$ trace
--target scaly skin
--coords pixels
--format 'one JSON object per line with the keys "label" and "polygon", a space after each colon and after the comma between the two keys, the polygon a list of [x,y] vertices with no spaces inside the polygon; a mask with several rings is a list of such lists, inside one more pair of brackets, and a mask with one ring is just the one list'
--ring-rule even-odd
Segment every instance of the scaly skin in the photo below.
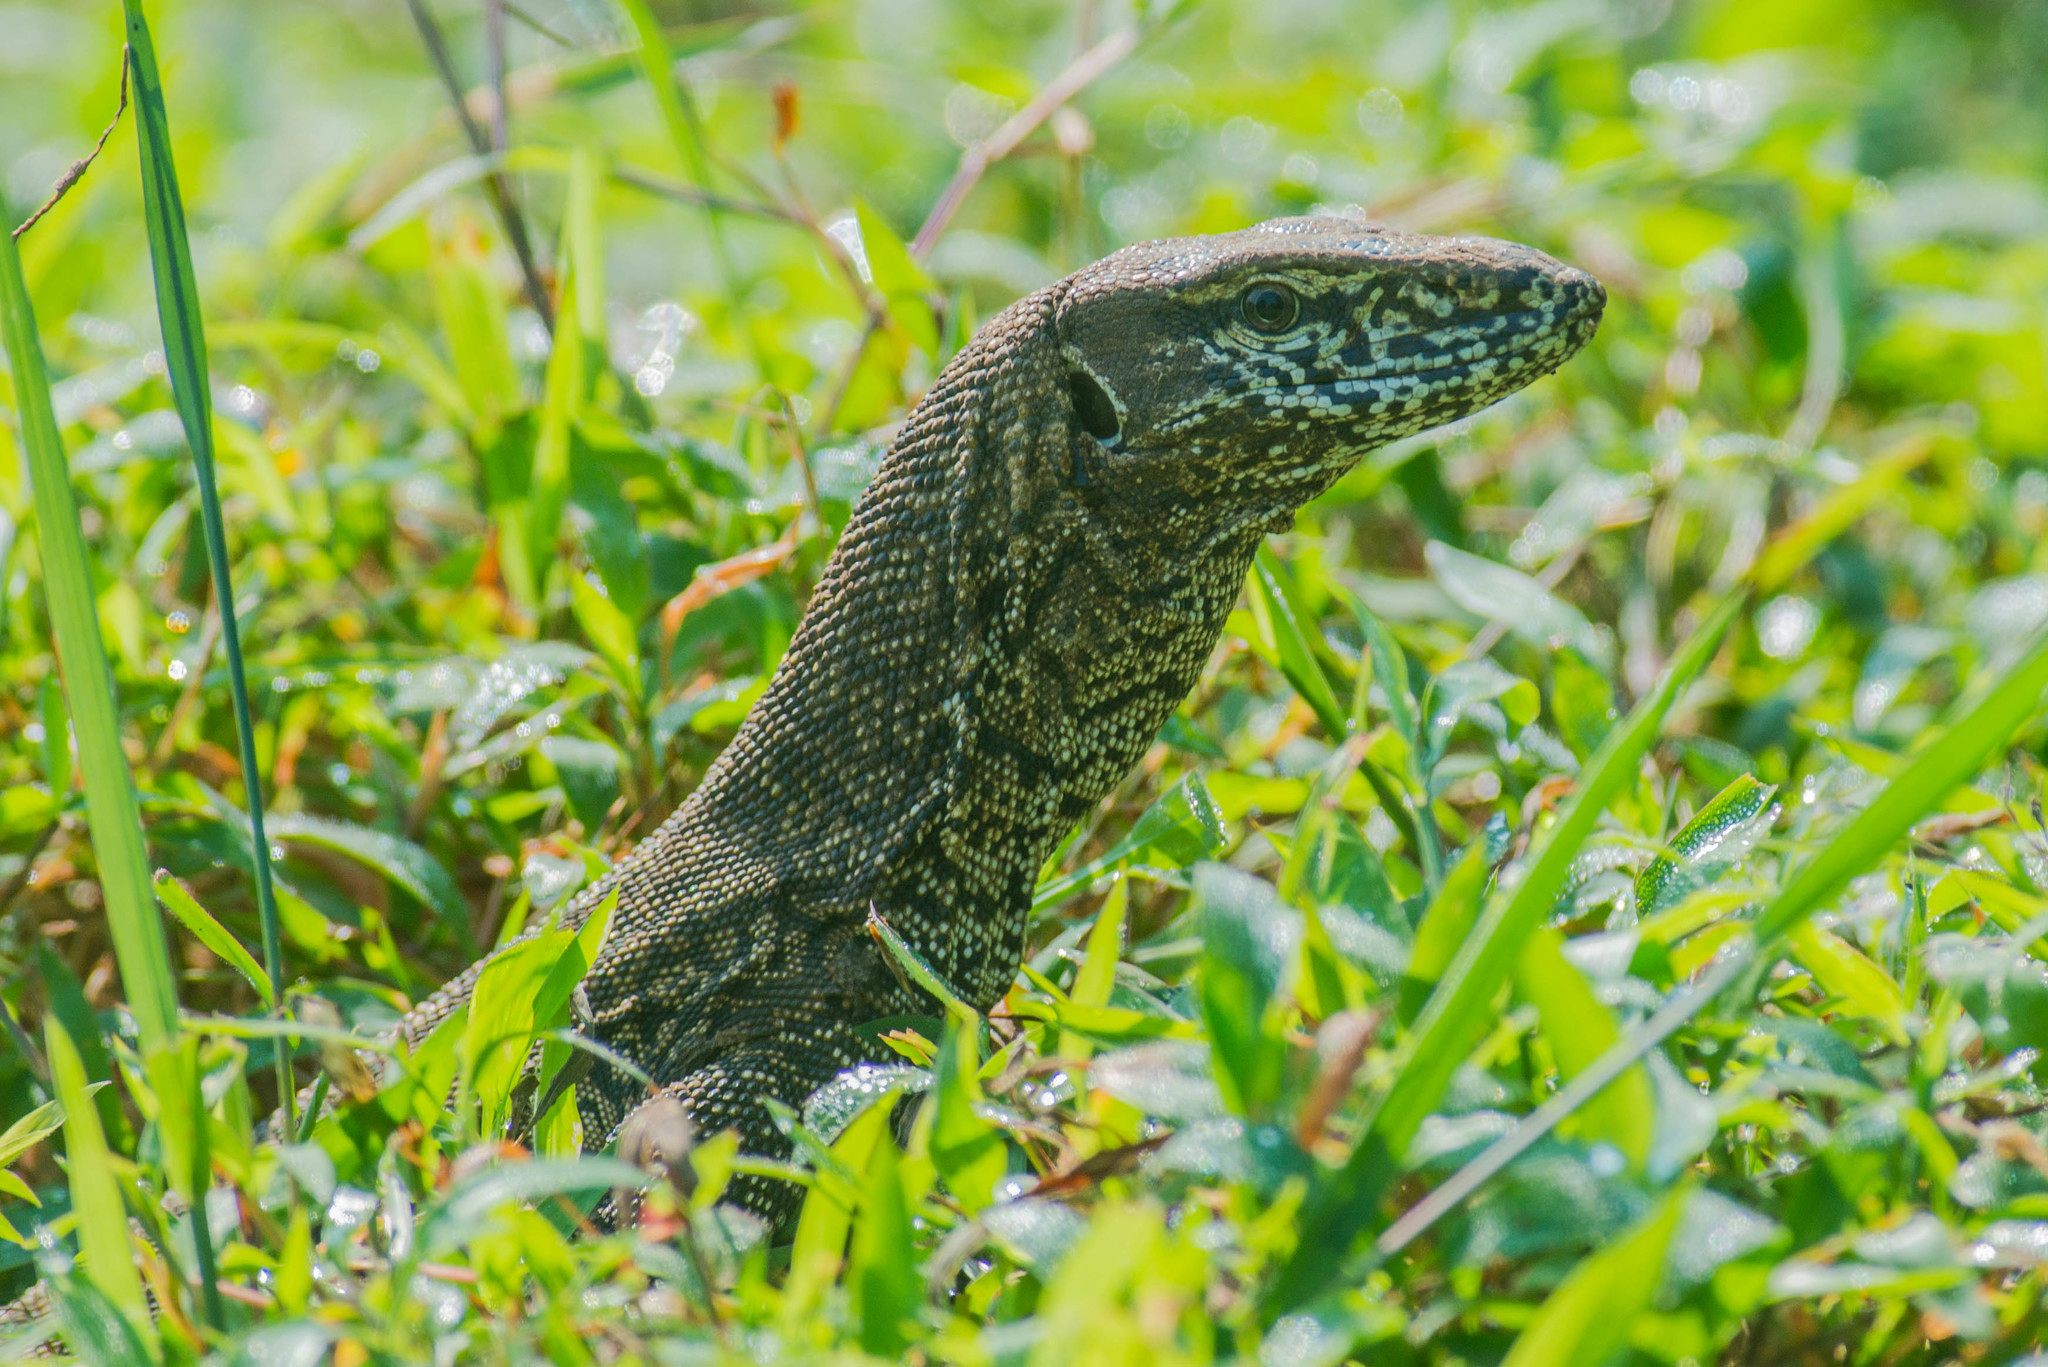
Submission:
{"label": "scaly skin", "polygon": [[[1018,969],[1034,877],[1059,837],[1131,768],[1190,689],[1216,642],[1258,544],[1373,447],[1473,412],[1558,367],[1593,335],[1605,300],[1595,280],[1529,248],[1485,239],[1397,235],[1342,218],[1280,219],[1235,233],[1137,244],[1021,300],[984,326],[911,413],[834,553],[774,682],[691,798],[621,866],[574,902],[572,921],[616,891],[614,925],[586,982],[590,1032],[646,1070],[706,1134],[737,1126],[751,1152],[786,1152],[759,1099],[796,1105],[835,1074],[875,1055],[853,1027],[934,1006],[900,982],[863,926],[872,905],[977,1008],[993,1006]],[[645,1090],[602,1062],[576,1088],[587,1144],[607,1145]],[[467,998],[474,968],[410,1014],[400,1032],[416,1041]],[[750,1178],[734,1196],[772,1218],[790,1211],[794,1189]]]}

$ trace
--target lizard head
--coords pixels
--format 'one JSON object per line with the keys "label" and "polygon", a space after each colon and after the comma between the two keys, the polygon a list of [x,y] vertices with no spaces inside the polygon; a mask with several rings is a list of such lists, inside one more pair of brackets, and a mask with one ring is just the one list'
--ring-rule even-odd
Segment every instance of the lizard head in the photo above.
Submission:
{"label": "lizard head", "polygon": [[1055,328],[1076,424],[1099,449],[1085,450],[1078,467],[1216,492],[1235,489],[1246,504],[1283,512],[1312,498],[1370,448],[1475,412],[1558,367],[1594,335],[1606,299],[1595,279],[1532,248],[1490,239],[1401,234],[1340,217],[1276,219],[1239,232],[1139,243],[1071,276],[1056,309]]}

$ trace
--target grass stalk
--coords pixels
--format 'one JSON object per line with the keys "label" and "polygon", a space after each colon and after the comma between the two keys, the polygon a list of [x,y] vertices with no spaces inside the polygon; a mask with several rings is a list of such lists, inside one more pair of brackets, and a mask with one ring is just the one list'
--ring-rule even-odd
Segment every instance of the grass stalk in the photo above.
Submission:
{"label": "grass stalk", "polygon": [[[73,726],[111,939],[146,1060],[173,1058],[179,1050],[176,990],[166,938],[154,906],[139,807],[121,735],[112,675],[98,623],[84,537],[55,414],[37,327],[13,236],[0,243],[0,319],[12,369],[39,537],[46,599]],[[82,1058],[53,1015],[48,1018],[52,1081],[69,1108],[87,1112],[67,1128],[75,1197],[104,1207],[108,1187],[105,1135],[86,1097]],[[94,1281],[125,1314],[130,1310],[124,1288],[134,1282],[134,1311],[140,1313],[140,1297],[115,1194],[111,1215],[121,1234],[114,1240],[100,1229],[89,1238]],[[193,1187],[192,1174],[205,1174],[203,1118],[183,1128],[199,1135],[200,1149],[184,1145],[172,1167],[182,1187]],[[201,1283],[211,1292],[215,1281],[212,1253],[202,1222],[195,1224]],[[164,1111],[199,1100],[195,1092],[161,1097]],[[220,1325],[218,1299],[207,1296],[214,1324]],[[94,1217],[82,1209],[81,1238]],[[117,1273],[108,1264],[116,1259],[127,1270]]]}
{"label": "grass stalk", "polygon": [[[280,929],[250,705],[215,466],[208,364],[200,304],[169,132],[166,102],[151,37],[139,0],[124,0],[138,129],[145,213],[163,343],[175,405],[190,447],[239,740],[239,756],[244,778],[266,971],[277,993],[269,1004],[274,1014],[282,1011],[283,972]],[[278,1099],[291,1129],[293,1094],[288,1050],[280,1047],[275,1058]],[[206,1244],[204,1220],[194,1221],[202,1250]]]}

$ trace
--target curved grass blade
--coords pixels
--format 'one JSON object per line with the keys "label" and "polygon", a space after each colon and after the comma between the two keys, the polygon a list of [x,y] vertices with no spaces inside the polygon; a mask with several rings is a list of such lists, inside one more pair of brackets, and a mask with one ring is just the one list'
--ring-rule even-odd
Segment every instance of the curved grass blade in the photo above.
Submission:
{"label": "curved grass blade", "polygon": [[[176,1186],[198,1207],[210,1168],[197,1073],[180,1066],[184,1055],[177,1027],[177,997],[166,940],[153,904],[140,813],[128,761],[121,745],[118,707],[91,586],[83,535],[56,420],[34,316],[11,235],[0,249],[0,321],[14,372],[18,411],[30,468],[48,605],[79,748],[89,821],[105,899],[108,927],[150,1075],[161,1091],[165,1164]],[[207,1316],[215,1328],[223,1324],[209,1234],[203,1220],[195,1222],[195,1246]],[[107,1146],[95,1110],[91,1135],[80,1138],[103,1154]],[[78,1099],[83,1101],[84,1066],[77,1061]],[[76,1047],[65,1034],[64,1045],[76,1061]]]}
{"label": "curved grass blade", "polygon": [[1911,827],[1951,793],[1974,777],[2038,710],[2048,686],[2048,634],[2037,639],[1996,684],[1969,711],[1924,743],[1916,757],[1886,785],[1884,791],[1815,857],[1802,867],[1756,923],[1757,941],[1767,946],[1786,934],[1868,868],[1910,831]]}
{"label": "curved grass blade", "polygon": [[[200,304],[171,145],[163,87],[150,33],[138,0],[123,0],[134,88],[147,228],[165,356],[176,406],[193,459],[203,525],[239,737],[239,754],[247,797],[266,972],[274,985],[283,982],[280,925],[264,823],[262,791],[222,513],[216,480],[207,357]],[[276,1061],[278,1092],[288,1131],[293,1130],[293,1092],[287,1058],[280,1052]],[[200,1244],[205,1245],[204,1221],[199,1221]]]}

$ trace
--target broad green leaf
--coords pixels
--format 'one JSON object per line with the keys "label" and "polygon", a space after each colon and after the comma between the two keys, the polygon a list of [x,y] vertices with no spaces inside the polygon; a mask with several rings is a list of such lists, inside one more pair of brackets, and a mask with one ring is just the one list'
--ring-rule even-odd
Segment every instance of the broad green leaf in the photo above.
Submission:
{"label": "broad green leaf", "polygon": [[295,1202],[292,1206],[284,1244],[280,1251],[273,1285],[280,1305],[289,1315],[305,1315],[314,1283],[311,1226],[307,1203]]}
{"label": "broad green leaf", "polygon": [[898,1358],[909,1343],[924,1290],[912,1225],[912,1211],[895,1142],[885,1132],[876,1140],[865,1174],[858,1213],[853,1227],[846,1280],[862,1350],[880,1359]]}
{"label": "broad green leaf", "polygon": [[554,734],[542,738],[537,749],[554,767],[571,810],[583,824],[589,839],[599,831],[621,791],[620,774],[624,760],[617,749],[607,741]]}
{"label": "broad green leaf", "polygon": [[[13,1122],[0,1137],[0,1167],[11,1165],[26,1151],[56,1131],[63,1123],[63,1107],[59,1101],[49,1101],[33,1109]],[[35,1200],[32,1194],[25,1199]]]}
{"label": "broad green leaf", "polygon": [[800,1324],[837,1278],[859,1196],[858,1190],[840,1174],[868,1172],[877,1148],[894,1145],[888,1134],[890,1106],[872,1106],[855,1119],[830,1147],[831,1164],[820,1164],[800,1212],[790,1252],[789,1271],[784,1283],[781,1309],[787,1324]]}
{"label": "broad green leaf", "polygon": [[[1420,763],[1425,774],[1434,774],[1460,721],[1492,716],[1491,729],[1499,731],[1504,721],[1518,727],[1526,725],[1536,717],[1541,698],[1534,684],[1503,669],[1488,658],[1453,663],[1436,676],[1425,695],[1426,718]],[[1499,713],[1488,713],[1488,704],[1498,704]]]}
{"label": "broad green leaf", "polygon": [[465,942],[469,934],[469,909],[452,875],[430,853],[418,845],[386,832],[310,815],[295,813],[274,818],[270,834],[278,839],[309,844],[351,858],[426,905]]}
{"label": "broad green leaf", "polygon": [[1881,1024],[1897,1044],[1905,1045],[1907,1008],[1899,986],[1872,960],[1841,938],[1808,922],[1801,922],[1786,934],[1787,944],[1794,957],[1826,991],[1849,1002],[1859,1013]]}
{"label": "broad green leaf", "polygon": [[1381,857],[1349,814],[1340,810],[1332,812],[1317,831],[1317,845],[1308,865],[1307,891],[1320,905],[1341,905],[1405,940],[1412,934],[1407,915],[1391,884]]}
{"label": "broad green leaf", "polygon": [[570,155],[560,254],[563,265],[556,332],[545,369],[536,431],[525,480],[514,475],[507,485],[508,498],[495,509],[500,527],[499,552],[509,590],[529,610],[538,610],[550,566],[556,561],[562,517],[569,498],[575,426],[605,365],[603,248],[597,208],[598,166],[590,151],[579,146]]}
{"label": "broad green leaf", "polygon": [[1083,1005],[1067,1001],[1027,1000],[1014,1004],[1013,1010],[1021,1018],[1043,1020],[1058,1026],[1067,1034],[1082,1036],[1109,1047],[1118,1047],[1138,1041],[1166,1038],[1191,1039],[1198,1035],[1191,1022],[1160,1014],[1121,1007]]}
{"label": "broad green leaf", "polygon": [[[1084,943],[1084,957],[1069,994],[1069,1001],[1077,1006],[1099,1008],[1107,1006],[1114,984],[1117,965],[1122,955],[1129,898],[1129,880],[1120,878],[1112,886]],[[1088,1059],[1092,1055],[1093,1043],[1078,1033],[1062,1032],[1057,1052],[1063,1057],[1079,1061]]]}
{"label": "broad green leaf", "polygon": [[431,285],[436,317],[470,412],[483,424],[493,428],[520,406],[520,379],[508,345],[509,329],[502,289],[490,270],[488,253],[473,223],[460,219],[453,231],[434,235],[428,280]]}
{"label": "broad green leaf", "polygon": [[586,519],[580,539],[604,585],[608,597],[630,623],[639,624],[647,611],[650,588],[647,545],[639,526],[639,510],[621,489],[618,471],[599,455],[589,437],[591,424],[579,421],[572,434],[570,502]]}
{"label": "broad green leaf", "polygon": [[1406,656],[1385,625],[1361,600],[1352,594],[1350,602],[1372,662],[1371,673],[1385,698],[1389,718],[1396,732],[1407,744],[1411,754],[1419,754],[1421,743],[1418,719],[1420,712],[1413,690]]}
{"label": "broad green leaf", "polygon": [[468,1087],[483,1109],[484,1131],[493,1132],[504,1118],[515,1079],[537,1039],[567,1022],[572,992],[588,971],[605,934],[615,896],[602,902],[578,930],[551,927],[527,939],[516,941],[489,959],[474,986],[460,1052]]}
{"label": "broad green leaf", "polygon": [[571,581],[573,606],[577,620],[590,642],[604,658],[627,697],[637,699],[641,687],[637,633],[633,624],[587,576],[575,575]]}
{"label": "broad green leaf", "polygon": [[1618,718],[1611,681],[1605,672],[1588,664],[1575,650],[1563,649],[1552,655],[1552,714],[1562,736],[1578,758],[1583,760],[1597,749]]}
{"label": "broad green leaf", "polygon": [[875,288],[888,304],[890,315],[905,329],[912,341],[929,355],[937,355],[939,343],[936,320],[925,299],[937,290],[900,237],[865,200],[856,199],[854,207],[859,232],[860,257]]}

